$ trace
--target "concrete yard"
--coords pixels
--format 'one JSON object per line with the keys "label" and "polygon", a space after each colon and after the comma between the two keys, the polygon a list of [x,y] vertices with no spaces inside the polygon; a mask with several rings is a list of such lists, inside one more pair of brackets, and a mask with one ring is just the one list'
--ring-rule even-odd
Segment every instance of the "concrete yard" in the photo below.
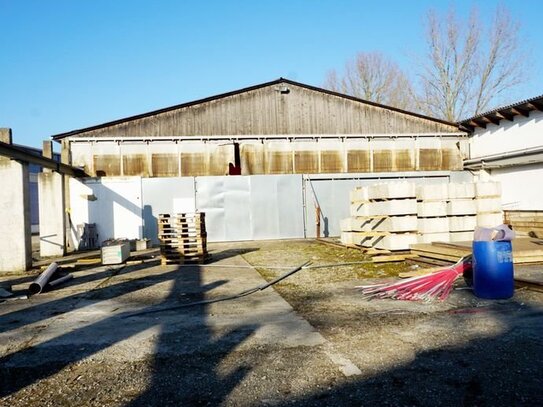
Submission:
{"label": "concrete yard", "polygon": [[[73,272],[75,278],[63,287],[23,300],[0,302],[0,402],[1,406],[146,405],[448,405],[541,405],[543,401],[543,293],[519,289],[511,300],[489,301],[475,298],[469,290],[455,290],[447,301],[430,304],[409,303],[387,300],[366,302],[353,287],[376,278],[388,278],[409,267],[405,264],[373,265],[359,251],[328,246],[309,240],[216,244],[208,245],[214,261],[204,266],[160,266],[158,260],[122,267],[91,267]],[[270,289],[233,300],[181,308],[182,304],[236,294],[265,282],[310,259],[313,265],[356,263],[351,265],[304,269]],[[1,280],[15,289],[25,288],[30,276],[11,275]]]}

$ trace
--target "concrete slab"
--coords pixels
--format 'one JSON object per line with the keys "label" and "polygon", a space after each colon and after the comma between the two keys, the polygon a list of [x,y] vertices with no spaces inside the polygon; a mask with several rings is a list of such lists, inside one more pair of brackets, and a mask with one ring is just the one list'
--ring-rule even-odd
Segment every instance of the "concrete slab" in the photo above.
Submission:
{"label": "concrete slab", "polygon": [[272,288],[233,300],[188,307],[178,307],[184,304],[229,296],[266,283],[261,275],[240,256],[215,252],[216,261],[211,265],[161,266],[152,263],[120,268],[101,267],[74,272],[75,277],[70,283],[54,291],[32,297],[27,301],[4,303],[0,308],[0,356],[4,366],[17,368],[39,364],[62,364],[76,361],[119,362],[188,355],[213,349],[215,338],[224,346],[237,350],[252,350],[264,346],[282,349],[324,347],[323,353],[336,368],[350,374],[358,368],[339,353],[330,351],[328,342]]}

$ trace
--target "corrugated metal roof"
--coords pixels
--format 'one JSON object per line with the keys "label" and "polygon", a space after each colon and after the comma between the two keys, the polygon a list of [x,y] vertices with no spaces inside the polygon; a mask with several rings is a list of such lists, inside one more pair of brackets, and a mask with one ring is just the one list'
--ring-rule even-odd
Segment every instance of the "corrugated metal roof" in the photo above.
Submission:
{"label": "corrugated metal roof", "polygon": [[123,123],[148,117],[159,114],[200,104],[220,99],[269,86],[284,84],[288,84],[301,87],[306,89],[331,95],[389,110],[431,121],[453,126],[458,128],[458,124],[393,107],[384,105],[328,90],[282,78],[276,80],[245,88],[205,98],[152,111],[145,113],[124,118],[89,127],[58,134],[51,136],[52,140],[59,140],[63,138],[95,130],[117,125]]}
{"label": "corrugated metal roof", "polygon": [[[477,122],[478,119],[482,119],[499,114],[504,114],[511,111],[511,109],[519,108],[527,111],[540,110],[538,109],[534,109],[528,106],[529,105],[535,103],[543,105],[543,94],[538,96],[527,99],[511,104],[499,107],[481,114],[468,118],[458,122],[458,124],[462,126],[473,127],[470,123]],[[513,116],[518,115],[514,113]]]}

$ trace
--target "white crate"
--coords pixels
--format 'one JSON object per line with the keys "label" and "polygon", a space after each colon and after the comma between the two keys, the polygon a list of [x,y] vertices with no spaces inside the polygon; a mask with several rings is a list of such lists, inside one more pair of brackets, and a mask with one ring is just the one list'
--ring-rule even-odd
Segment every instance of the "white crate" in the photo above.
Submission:
{"label": "white crate", "polygon": [[470,215],[468,216],[452,216],[448,217],[449,223],[449,232],[456,232],[473,231],[477,224],[477,217],[474,215]]}
{"label": "white crate", "polygon": [[358,202],[356,203],[351,203],[350,208],[350,216],[352,217],[356,217],[367,216],[368,214],[368,203]]}
{"label": "white crate", "polygon": [[416,195],[415,190],[415,184],[407,182],[398,182],[394,183],[381,183],[370,185],[368,188],[368,200],[392,199],[415,198]]}
{"label": "white crate", "polygon": [[448,191],[449,199],[466,199],[475,197],[475,185],[472,183],[449,183],[448,186]]}
{"label": "white crate", "polygon": [[417,207],[417,215],[420,217],[439,217],[447,215],[447,203],[444,201],[441,202],[437,201],[432,202],[418,202]]}
{"label": "white crate", "polygon": [[450,216],[472,215],[476,214],[477,210],[475,200],[471,199],[455,199],[447,202],[447,215]]}
{"label": "white crate", "polygon": [[447,217],[437,217],[433,218],[418,218],[417,227],[417,231],[422,234],[431,233],[443,233],[449,231],[449,223]]}
{"label": "white crate", "polygon": [[416,244],[418,240],[417,239],[417,233],[403,233],[401,234],[392,234],[384,236],[377,236],[367,240],[362,243],[362,246],[367,247],[372,247],[378,249],[395,251],[400,250],[408,250],[411,244]]}
{"label": "white crate", "polygon": [[358,187],[350,191],[350,201],[351,203],[356,202],[364,202],[368,201],[368,188],[366,187]]}
{"label": "white crate", "polygon": [[476,197],[501,197],[501,184],[498,182],[477,182],[475,185],[475,189]]}
{"label": "white crate", "polygon": [[404,215],[417,215],[417,203],[416,199],[394,199],[396,200],[383,201],[371,202],[368,204],[368,211],[367,209],[368,216],[378,216],[383,215],[387,216]]}
{"label": "white crate", "polygon": [[125,262],[129,258],[130,254],[130,242],[125,242],[127,243],[115,244],[116,245],[103,246],[101,250],[102,263],[103,265],[120,264]]}
{"label": "white crate", "polygon": [[448,184],[443,183],[441,184],[437,184],[417,185],[416,190],[416,199],[419,201],[446,201],[448,198]]}
{"label": "white crate", "polygon": [[501,198],[477,198],[476,203],[477,213],[494,213],[502,211],[501,202]]}
{"label": "white crate", "polygon": [[500,211],[495,213],[487,213],[477,214],[477,226],[490,228],[493,227],[503,224],[504,218],[503,220],[503,215]]}

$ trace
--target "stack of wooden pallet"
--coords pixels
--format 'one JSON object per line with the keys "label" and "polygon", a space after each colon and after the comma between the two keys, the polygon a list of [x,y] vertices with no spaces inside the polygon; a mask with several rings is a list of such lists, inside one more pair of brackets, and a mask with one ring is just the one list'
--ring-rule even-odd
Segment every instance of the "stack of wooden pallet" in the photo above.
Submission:
{"label": "stack of wooden pallet", "polygon": [[163,265],[168,264],[189,264],[194,263],[201,264],[208,260],[209,256],[207,249],[207,238],[205,226],[205,213],[180,213],[178,214],[160,214],[158,221],[158,236],[160,243],[161,262]]}

